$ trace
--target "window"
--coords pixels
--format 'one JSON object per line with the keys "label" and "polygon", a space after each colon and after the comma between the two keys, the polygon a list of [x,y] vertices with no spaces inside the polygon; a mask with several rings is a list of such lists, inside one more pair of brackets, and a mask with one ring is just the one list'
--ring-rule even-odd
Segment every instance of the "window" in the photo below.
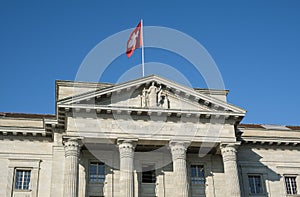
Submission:
{"label": "window", "polygon": [[89,171],[89,181],[92,183],[103,183],[105,180],[105,167],[104,163],[98,162],[90,162]]}
{"label": "window", "polygon": [[202,165],[191,165],[191,183],[194,184],[205,184],[204,166]]}
{"label": "window", "polygon": [[284,179],[285,180],[286,192],[288,194],[297,194],[296,178],[296,176],[285,176]]}
{"label": "window", "polygon": [[260,175],[248,175],[249,189],[249,193],[252,194],[262,194],[263,192],[262,184],[262,180]]}
{"label": "window", "polygon": [[156,182],[156,178],[155,165],[143,165],[142,168],[142,183],[154,183]]}
{"label": "window", "polygon": [[16,169],[15,174],[15,179],[14,188],[17,190],[29,190],[30,188],[31,171],[29,170]]}

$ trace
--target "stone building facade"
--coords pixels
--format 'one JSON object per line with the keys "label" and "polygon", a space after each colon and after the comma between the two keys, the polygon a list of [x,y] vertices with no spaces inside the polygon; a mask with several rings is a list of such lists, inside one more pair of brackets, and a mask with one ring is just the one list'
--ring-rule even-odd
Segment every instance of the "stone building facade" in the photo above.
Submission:
{"label": "stone building facade", "polygon": [[192,89],[154,75],[115,85],[111,84],[64,81],[56,81],[56,115],[19,114],[15,113],[0,113],[0,196],[13,197],[123,197],[205,197],[271,196],[276,197],[300,195],[300,138],[298,126],[286,126],[239,124],[247,111],[226,102],[227,91],[221,90]]}

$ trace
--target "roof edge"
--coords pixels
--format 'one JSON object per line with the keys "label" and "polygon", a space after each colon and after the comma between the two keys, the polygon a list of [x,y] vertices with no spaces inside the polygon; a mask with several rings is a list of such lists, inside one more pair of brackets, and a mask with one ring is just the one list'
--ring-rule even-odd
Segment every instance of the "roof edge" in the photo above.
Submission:
{"label": "roof edge", "polygon": [[42,119],[46,118],[51,119],[53,119],[57,117],[53,114],[38,114],[22,113],[6,112],[0,112],[0,118],[27,118]]}

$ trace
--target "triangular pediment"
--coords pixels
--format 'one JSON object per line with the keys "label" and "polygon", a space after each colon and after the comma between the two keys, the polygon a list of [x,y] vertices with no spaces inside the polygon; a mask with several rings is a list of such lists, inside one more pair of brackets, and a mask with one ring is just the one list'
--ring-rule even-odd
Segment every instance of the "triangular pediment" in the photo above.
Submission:
{"label": "triangular pediment", "polygon": [[181,85],[169,80],[153,75],[146,77],[130,81],[105,88],[97,89],[60,100],[57,103],[59,107],[71,107],[101,107],[117,109],[118,108],[122,109],[126,108],[131,109],[137,109],[162,110],[170,110],[200,112],[218,113],[219,112],[235,114],[242,117],[246,111],[240,108],[223,101],[196,91],[194,89]]}

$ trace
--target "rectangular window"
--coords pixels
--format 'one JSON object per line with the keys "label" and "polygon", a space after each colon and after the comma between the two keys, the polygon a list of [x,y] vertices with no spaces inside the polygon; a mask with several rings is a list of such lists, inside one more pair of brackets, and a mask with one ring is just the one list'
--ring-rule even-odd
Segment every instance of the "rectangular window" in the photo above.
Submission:
{"label": "rectangular window", "polygon": [[191,165],[191,183],[194,184],[205,184],[204,166],[202,165]]}
{"label": "rectangular window", "polygon": [[143,165],[142,168],[142,183],[156,183],[156,176],[155,165]]}
{"label": "rectangular window", "polygon": [[15,174],[15,181],[14,185],[16,190],[29,190],[30,188],[31,171],[29,170],[16,169]]}
{"label": "rectangular window", "polygon": [[100,162],[90,162],[89,171],[89,181],[92,183],[103,183],[105,180],[105,164]]}
{"label": "rectangular window", "polygon": [[296,176],[285,176],[284,179],[285,180],[286,192],[288,194],[297,194]]}
{"label": "rectangular window", "polygon": [[249,189],[250,194],[262,194],[263,192],[262,184],[262,180],[260,175],[248,175]]}

